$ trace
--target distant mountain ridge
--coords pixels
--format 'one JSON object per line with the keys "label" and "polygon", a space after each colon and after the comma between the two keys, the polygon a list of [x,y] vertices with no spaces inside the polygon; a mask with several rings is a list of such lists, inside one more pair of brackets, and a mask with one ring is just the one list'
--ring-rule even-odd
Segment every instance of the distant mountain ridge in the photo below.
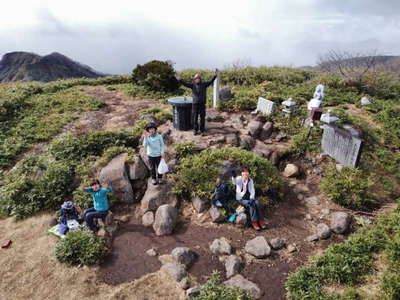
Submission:
{"label": "distant mountain ridge", "polygon": [[55,52],[48,55],[42,56],[32,53],[19,51],[21,52],[11,52],[4,55],[0,61],[0,82],[29,81],[38,81],[47,82],[59,79],[76,78],[84,77],[89,78],[96,78],[105,76],[106,75],[91,69],[93,68],[75,61],[62,54]]}

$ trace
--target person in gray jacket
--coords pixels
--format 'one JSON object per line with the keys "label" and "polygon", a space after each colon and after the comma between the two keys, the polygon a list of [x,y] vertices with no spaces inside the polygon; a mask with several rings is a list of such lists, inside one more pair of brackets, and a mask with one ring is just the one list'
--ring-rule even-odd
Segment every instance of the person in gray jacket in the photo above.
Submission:
{"label": "person in gray jacket", "polygon": [[[192,82],[188,82],[184,81],[177,77],[178,82],[188,88],[192,89],[192,96],[193,100],[192,109],[192,119],[194,134],[197,135],[200,128],[201,135],[205,133],[205,127],[206,105],[206,91],[209,86],[213,83],[216,78],[218,74],[218,69],[216,69],[214,75],[211,79],[207,81],[203,81],[200,74],[195,74]],[[200,115],[200,127],[198,121]]]}

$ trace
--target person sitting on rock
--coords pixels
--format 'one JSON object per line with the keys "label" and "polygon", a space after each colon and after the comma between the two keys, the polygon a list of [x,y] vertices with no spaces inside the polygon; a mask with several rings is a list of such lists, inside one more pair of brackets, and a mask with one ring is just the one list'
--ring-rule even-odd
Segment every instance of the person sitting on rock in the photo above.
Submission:
{"label": "person sitting on rock", "polygon": [[157,133],[157,125],[153,122],[151,122],[146,125],[145,131],[143,133],[143,145],[146,149],[146,150],[151,168],[152,183],[155,185],[158,183],[162,183],[162,174],[158,174],[158,167],[162,158],[164,157],[164,153],[165,149],[164,143],[162,135]]}
{"label": "person sitting on rock", "polygon": [[241,176],[236,176],[236,172],[232,170],[232,182],[236,187],[236,200],[249,211],[252,227],[257,230],[266,229],[266,224],[264,218],[264,214],[259,202],[255,198],[255,193],[254,182],[250,177],[249,172],[247,168],[243,168],[241,171]]}
{"label": "person sitting on rock", "polygon": [[231,190],[228,184],[225,183],[221,178],[217,178],[216,183],[216,187],[214,193],[212,197],[212,204],[216,207],[225,209],[227,213],[230,213],[230,209],[228,204],[229,202],[229,198]]}
{"label": "person sitting on rock", "polygon": [[203,81],[200,74],[195,74],[192,82],[186,82],[177,77],[178,82],[188,88],[192,89],[192,96],[193,100],[192,107],[192,121],[194,133],[196,135],[198,134],[199,126],[198,119],[200,115],[200,131],[203,136],[205,132],[206,101],[206,95],[207,97],[206,89],[213,83],[216,78],[218,73],[218,69],[216,69],[213,77],[208,81]]}
{"label": "person sitting on rock", "polygon": [[107,194],[112,191],[112,188],[106,184],[100,184],[99,180],[95,179],[90,185],[91,186],[86,188],[82,187],[78,188],[83,192],[91,193],[93,200],[93,207],[85,210],[82,216],[82,220],[86,223],[87,227],[95,233],[98,229],[94,220],[95,219],[103,218],[107,216],[109,210],[109,206]]}

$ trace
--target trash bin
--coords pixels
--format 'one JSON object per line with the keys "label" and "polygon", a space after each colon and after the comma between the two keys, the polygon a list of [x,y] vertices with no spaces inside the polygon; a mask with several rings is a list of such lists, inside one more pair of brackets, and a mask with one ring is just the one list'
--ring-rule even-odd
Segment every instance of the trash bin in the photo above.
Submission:
{"label": "trash bin", "polygon": [[176,97],[168,99],[168,103],[172,105],[173,107],[173,124],[176,129],[184,131],[189,130],[193,128],[192,121],[192,97]]}

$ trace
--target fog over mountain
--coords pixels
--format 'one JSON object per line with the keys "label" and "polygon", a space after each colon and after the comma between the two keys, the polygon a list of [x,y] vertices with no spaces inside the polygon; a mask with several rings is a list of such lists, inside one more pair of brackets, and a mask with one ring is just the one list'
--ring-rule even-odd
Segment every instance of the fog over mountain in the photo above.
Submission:
{"label": "fog over mountain", "polygon": [[6,12],[0,20],[0,55],[14,51],[28,51],[43,55],[56,51],[83,62],[104,73],[129,73],[134,65],[154,59],[170,59],[175,62],[178,69],[190,67],[221,67],[238,59],[245,59],[255,65],[291,65],[296,66],[315,65],[318,55],[332,49],[366,52],[377,49],[380,54],[397,56],[400,52],[400,22],[398,16],[400,12],[400,2],[393,0],[374,1],[370,0],[331,1],[325,0],[282,1],[278,0],[264,1],[260,0],[246,1],[216,1],[204,0],[195,4],[179,0],[161,1],[150,0],[146,1],[78,1],[74,0],[66,2],[42,0],[23,1],[17,0],[3,4],[2,9]]}

